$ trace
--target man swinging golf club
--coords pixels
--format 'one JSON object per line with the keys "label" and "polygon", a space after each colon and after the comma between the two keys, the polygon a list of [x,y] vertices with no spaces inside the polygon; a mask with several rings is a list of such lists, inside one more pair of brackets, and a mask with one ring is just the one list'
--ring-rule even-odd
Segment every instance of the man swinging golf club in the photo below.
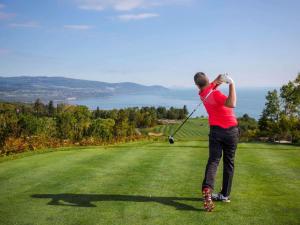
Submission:
{"label": "man swinging golf club", "polygon": [[[199,94],[208,114],[209,118],[210,131],[209,136],[209,156],[205,172],[205,176],[202,185],[202,190],[204,205],[204,209],[207,211],[211,211],[215,208],[213,200],[226,202],[230,202],[230,195],[234,170],[234,158],[239,136],[238,123],[233,110],[236,105],[236,96],[235,85],[232,79],[227,75],[219,75],[211,84],[208,78],[204,73],[200,72],[194,76],[195,83],[199,89]],[[218,165],[223,154],[223,180],[221,192],[217,194],[213,194],[215,179]],[[206,95],[222,83],[226,83],[229,84],[229,95],[227,96],[222,93],[218,90],[213,91],[206,99]]]}

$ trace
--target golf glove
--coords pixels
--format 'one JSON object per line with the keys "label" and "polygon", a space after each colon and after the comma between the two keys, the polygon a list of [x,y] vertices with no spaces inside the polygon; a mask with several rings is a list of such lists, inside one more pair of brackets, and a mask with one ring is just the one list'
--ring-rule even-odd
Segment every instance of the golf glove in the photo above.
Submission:
{"label": "golf glove", "polygon": [[227,75],[229,74],[224,74],[221,76],[221,80],[225,83],[229,84],[233,84],[234,83],[233,79],[229,76]]}

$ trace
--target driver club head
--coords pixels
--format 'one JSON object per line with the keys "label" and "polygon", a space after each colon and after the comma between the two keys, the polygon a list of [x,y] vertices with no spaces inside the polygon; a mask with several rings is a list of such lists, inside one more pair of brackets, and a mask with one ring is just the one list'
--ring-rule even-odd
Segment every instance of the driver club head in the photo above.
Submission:
{"label": "driver club head", "polygon": [[175,141],[173,136],[169,136],[168,140],[169,138],[169,143],[172,144],[174,144]]}

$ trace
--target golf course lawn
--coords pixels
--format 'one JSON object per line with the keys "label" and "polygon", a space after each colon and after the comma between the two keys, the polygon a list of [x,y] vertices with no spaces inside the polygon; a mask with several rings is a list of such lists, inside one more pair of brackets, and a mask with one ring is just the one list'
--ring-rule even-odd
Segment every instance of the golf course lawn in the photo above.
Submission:
{"label": "golf course lawn", "polygon": [[[0,163],[0,224],[6,225],[15,224],[47,224],[51,225],[60,224],[77,224],[87,225],[91,224],[116,225],[126,224],[130,225],[151,224],[160,225],[213,224],[273,224],[300,224],[300,147],[285,145],[259,144],[240,144],[236,155],[236,166],[231,203],[217,203],[215,211],[211,213],[202,211],[200,187],[208,154],[206,141],[180,141],[171,146],[166,142],[152,142],[148,141],[105,147],[72,148],[29,155],[13,160],[5,160]],[[216,191],[220,188],[222,174],[220,168],[216,185]]]}

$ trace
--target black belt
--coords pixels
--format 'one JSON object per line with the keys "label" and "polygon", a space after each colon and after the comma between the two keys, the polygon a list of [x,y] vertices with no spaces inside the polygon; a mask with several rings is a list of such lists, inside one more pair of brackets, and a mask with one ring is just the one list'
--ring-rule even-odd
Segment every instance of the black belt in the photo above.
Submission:
{"label": "black belt", "polygon": [[224,130],[228,131],[232,130],[236,128],[238,128],[238,126],[232,126],[228,128],[221,128],[223,127],[212,125],[214,126],[210,126],[210,129],[220,130]]}

